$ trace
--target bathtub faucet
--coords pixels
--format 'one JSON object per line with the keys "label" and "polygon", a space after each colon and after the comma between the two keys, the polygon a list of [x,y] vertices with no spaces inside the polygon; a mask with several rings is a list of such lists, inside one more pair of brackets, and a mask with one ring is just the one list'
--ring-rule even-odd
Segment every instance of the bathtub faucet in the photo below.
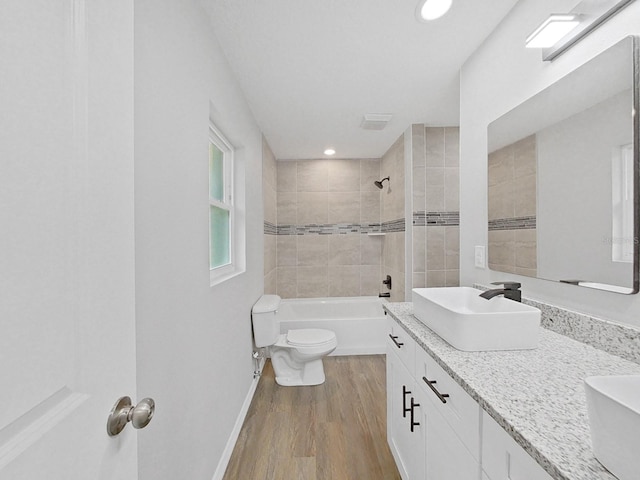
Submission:
{"label": "bathtub faucet", "polygon": [[490,299],[498,295],[504,295],[504,297],[516,301],[521,302],[521,292],[519,289],[521,286],[521,284],[517,282],[493,282],[492,285],[503,285],[505,288],[500,288],[488,290],[478,295],[486,299]]}
{"label": "bathtub faucet", "polygon": [[386,279],[381,282],[386,285],[390,291],[392,288],[392,279],[390,275],[386,275]]}
{"label": "bathtub faucet", "polygon": [[379,297],[384,298],[390,298],[390,292],[387,292],[383,293],[379,293]]}

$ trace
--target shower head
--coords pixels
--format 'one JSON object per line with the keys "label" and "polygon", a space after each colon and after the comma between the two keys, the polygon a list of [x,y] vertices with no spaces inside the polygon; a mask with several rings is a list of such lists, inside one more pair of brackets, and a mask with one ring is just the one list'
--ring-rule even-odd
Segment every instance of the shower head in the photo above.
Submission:
{"label": "shower head", "polygon": [[390,177],[386,177],[379,181],[374,181],[374,185],[380,189],[384,188],[383,187],[383,183],[385,180],[390,181]]}

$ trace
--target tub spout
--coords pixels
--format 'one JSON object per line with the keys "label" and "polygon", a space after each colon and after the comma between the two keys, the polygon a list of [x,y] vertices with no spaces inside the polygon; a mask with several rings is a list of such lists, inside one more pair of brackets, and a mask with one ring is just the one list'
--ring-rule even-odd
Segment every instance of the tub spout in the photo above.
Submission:
{"label": "tub spout", "polygon": [[387,292],[383,293],[379,293],[379,297],[384,298],[390,298],[390,292]]}

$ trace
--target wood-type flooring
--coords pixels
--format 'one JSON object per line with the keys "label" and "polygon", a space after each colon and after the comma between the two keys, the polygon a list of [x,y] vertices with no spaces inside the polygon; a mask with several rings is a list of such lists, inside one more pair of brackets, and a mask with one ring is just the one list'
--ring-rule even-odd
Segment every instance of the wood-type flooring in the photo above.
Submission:
{"label": "wood-type flooring", "polygon": [[363,356],[324,357],[326,381],[320,386],[283,387],[276,384],[271,363],[267,361],[223,480],[394,480],[400,478],[386,440],[386,371],[384,354]]}

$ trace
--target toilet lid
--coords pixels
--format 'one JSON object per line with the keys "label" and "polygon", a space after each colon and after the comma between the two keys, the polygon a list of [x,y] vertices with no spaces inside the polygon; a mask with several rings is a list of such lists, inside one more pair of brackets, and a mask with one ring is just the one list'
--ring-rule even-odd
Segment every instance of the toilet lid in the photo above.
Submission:
{"label": "toilet lid", "polygon": [[322,344],[330,341],[335,338],[335,333],[332,331],[321,329],[296,329],[287,331],[287,341],[290,345],[297,346],[304,346]]}

